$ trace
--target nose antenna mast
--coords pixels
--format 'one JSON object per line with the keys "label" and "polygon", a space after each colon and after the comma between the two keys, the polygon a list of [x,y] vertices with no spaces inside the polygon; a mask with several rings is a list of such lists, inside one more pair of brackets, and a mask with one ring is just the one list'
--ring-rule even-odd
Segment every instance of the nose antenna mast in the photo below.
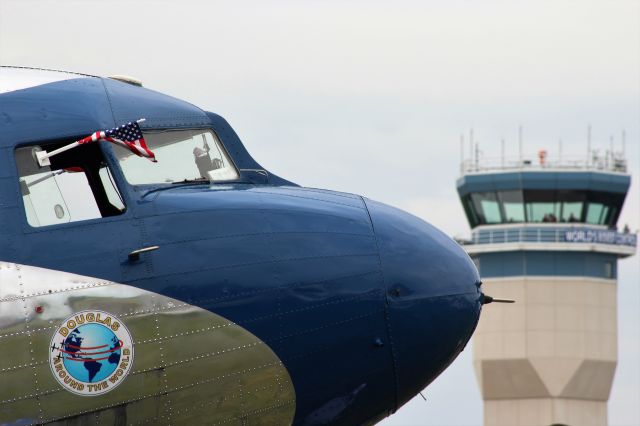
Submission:
{"label": "nose antenna mast", "polygon": [[483,293],[482,292],[481,303],[483,305],[495,302],[496,303],[515,303],[515,300],[494,298]]}

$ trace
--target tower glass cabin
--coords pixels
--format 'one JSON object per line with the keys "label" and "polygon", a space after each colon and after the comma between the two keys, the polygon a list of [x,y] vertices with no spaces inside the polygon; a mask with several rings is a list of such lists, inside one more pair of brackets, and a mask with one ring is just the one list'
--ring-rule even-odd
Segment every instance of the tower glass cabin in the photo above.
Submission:
{"label": "tower glass cabin", "polygon": [[472,161],[463,162],[457,189],[472,232],[471,240],[461,242],[480,270],[485,294],[517,300],[515,304],[501,304],[485,309],[474,337],[474,366],[484,402],[484,422],[486,426],[607,425],[607,404],[617,363],[617,309],[616,304],[617,260],[635,254],[638,237],[627,230],[618,231],[616,226],[631,181],[623,158],[609,155],[581,162],[550,162],[541,156],[539,164],[521,160],[505,165],[504,161],[494,165]]}

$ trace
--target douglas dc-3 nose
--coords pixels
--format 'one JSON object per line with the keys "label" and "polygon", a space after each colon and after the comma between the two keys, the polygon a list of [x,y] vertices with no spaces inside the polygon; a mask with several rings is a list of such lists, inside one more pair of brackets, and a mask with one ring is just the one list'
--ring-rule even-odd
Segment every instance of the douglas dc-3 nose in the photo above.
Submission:
{"label": "douglas dc-3 nose", "polygon": [[252,157],[225,119],[186,102],[134,85],[112,79],[61,72],[0,67],[0,237],[0,424],[28,424],[101,422],[171,424],[357,425],[375,423],[395,411],[434,380],[463,349],[477,324],[483,300],[477,271],[467,254],[454,241],[416,216],[357,195],[301,187],[266,170]]}
{"label": "douglas dc-3 nose", "polygon": [[418,218],[398,209],[367,199],[367,205],[376,235],[387,293],[389,312],[389,325],[393,348],[394,368],[396,376],[398,405],[402,405],[423,389],[441,373],[465,347],[477,324],[481,308],[481,296],[478,272],[469,257],[460,246],[440,231]]}

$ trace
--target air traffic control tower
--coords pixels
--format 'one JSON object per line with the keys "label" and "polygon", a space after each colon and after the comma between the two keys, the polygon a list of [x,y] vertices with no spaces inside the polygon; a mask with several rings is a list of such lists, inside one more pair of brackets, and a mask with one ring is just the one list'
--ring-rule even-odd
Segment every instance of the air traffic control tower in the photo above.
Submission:
{"label": "air traffic control tower", "polygon": [[515,304],[493,304],[485,308],[474,336],[474,366],[484,402],[484,426],[548,426],[553,425],[602,426],[607,424],[607,405],[617,364],[617,260],[636,253],[637,235],[615,229],[630,183],[630,176],[626,171],[626,161],[618,155],[591,156],[587,161],[548,161],[543,150],[534,161],[520,160],[509,163],[502,159],[493,164],[476,160],[463,161],[457,189],[472,231],[471,240],[462,243],[480,270],[484,293],[496,297],[516,300]]}

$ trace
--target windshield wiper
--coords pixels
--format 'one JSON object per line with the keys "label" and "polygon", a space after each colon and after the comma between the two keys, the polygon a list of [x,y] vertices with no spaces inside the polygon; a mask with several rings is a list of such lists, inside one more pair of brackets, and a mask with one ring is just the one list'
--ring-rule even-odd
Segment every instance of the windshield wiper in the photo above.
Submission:
{"label": "windshield wiper", "polygon": [[189,184],[196,183],[201,184],[203,183],[208,184],[212,182],[207,178],[204,178],[200,177],[202,178],[189,179],[185,179],[181,181],[175,181],[171,183],[175,185],[178,184]]}
{"label": "windshield wiper", "polygon": [[171,186],[166,186],[156,187],[146,191],[141,196],[141,198],[145,198],[149,194],[166,190],[180,187],[181,186],[187,186],[196,184],[197,185],[207,184],[213,183],[209,179],[205,178],[197,178],[195,179],[184,179],[183,181],[179,181],[171,182]]}

